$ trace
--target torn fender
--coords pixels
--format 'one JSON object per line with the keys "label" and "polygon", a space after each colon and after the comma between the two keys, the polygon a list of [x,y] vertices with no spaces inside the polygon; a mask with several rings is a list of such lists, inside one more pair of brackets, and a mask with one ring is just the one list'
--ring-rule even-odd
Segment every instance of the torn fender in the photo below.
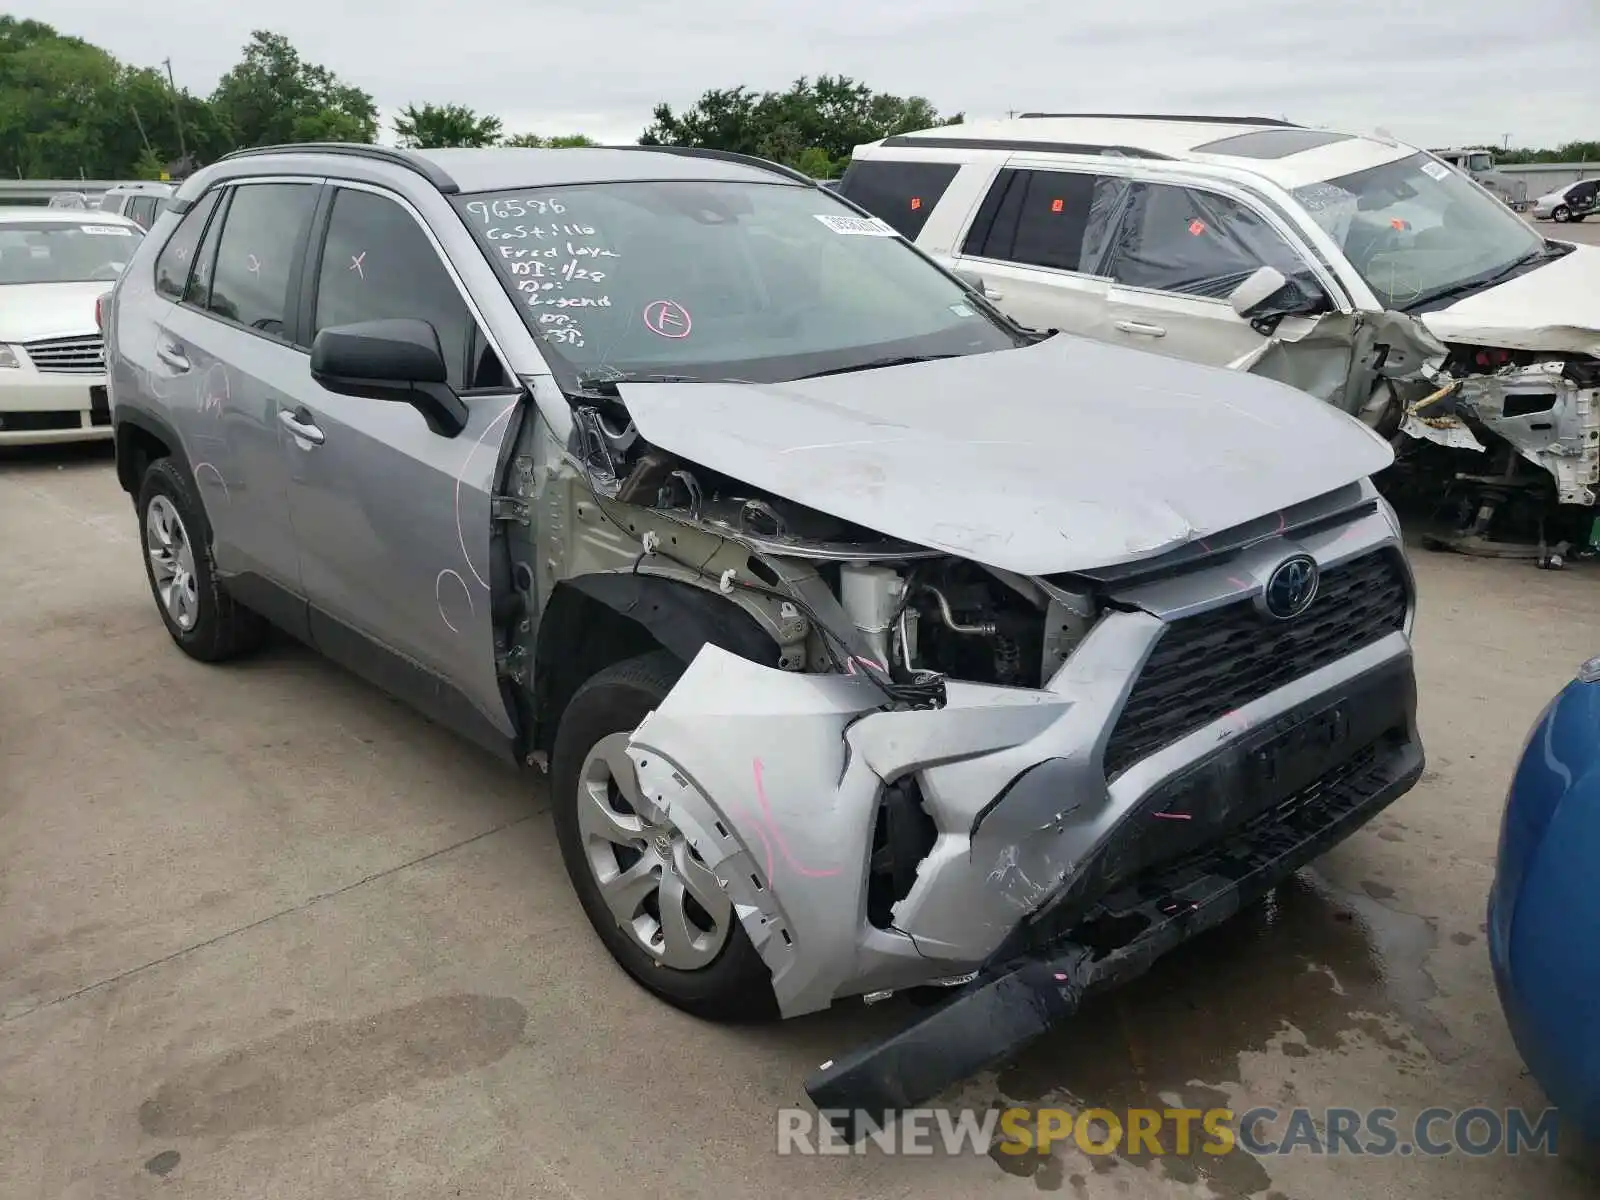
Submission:
{"label": "torn fender", "polygon": [[[1043,691],[948,681],[946,706],[938,710],[884,711],[882,693],[860,676],[805,675],[763,667],[708,644],[630,741],[641,788],[669,814],[727,889],[746,931],[772,972],[776,997],[784,1016],[822,1009],[845,994],[910,986],[966,972],[991,953],[1022,917],[1038,908],[1138,798],[1110,793],[1100,766],[1100,751],[1131,680],[1127,664],[1141,662],[1164,626],[1155,616],[1133,611],[1100,621]],[[878,806],[884,785],[912,777],[937,834],[909,892],[894,908],[892,929],[877,929],[866,918],[866,886]]]}
{"label": "torn fender", "polygon": [[[1036,837],[1043,813],[1061,808],[1065,798],[1051,794],[1027,805],[999,805],[981,823],[976,820],[1029,767],[1051,757],[1044,742],[1064,753],[1091,748],[1095,737],[1076,727],[1075,700],[1061,694],[951,682],[945,709],[882,712],[882,693],[858,675],[806,675],[766,668],[708,644],[629,742],[642,791],[664,808],[727,891],[749,937],[771,970],[780,1011],[787,1016],[825,1008],[842,995],[918,984],[968,970],[990,953],[1065,869],[1068,859],[1050,856],[1065,840]],[[866,886],[878,805],[885,783],[914,774],[940,836],[888,931],[867,921]],[[1103,779],[1092,794],[1105,797]]]}
{"label": "torn fender", "polygon": [[1262,346],[1229,364],[1230,368],[1287,383],[1353,415],[1361,416],[1383,380],[1402,383],[1431,379],[1447,355],[1447,347],[1414,318],[1396,311],[1377,313],[1331,313],[1313,318],[1286,317]]}

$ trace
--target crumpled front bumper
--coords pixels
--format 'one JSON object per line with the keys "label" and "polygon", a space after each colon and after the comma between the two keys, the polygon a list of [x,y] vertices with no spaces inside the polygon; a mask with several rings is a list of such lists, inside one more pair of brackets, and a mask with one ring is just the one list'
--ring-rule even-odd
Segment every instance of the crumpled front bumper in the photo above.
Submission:
{"label": "crumpled front bumper", "polygon": [[806,1084],[807,1093],[822,1114],[851,1142],[873,1123],[882,1126],[895,1112],[927,1103],[946,1088],[1010,1056],[1075,1012],[1089,994],[1133,980],[1180,943],[1219,925],[1342,840],[1411,788],[1423,771],[1423,751],[1415,740],[1387,737],[1336,774],[1298,792],[1217,843],[1149,874],[1099,900],[1073,927],[1056,930],[1050,922],[1024,925],[972,982],[932,1014],[887,1039],[825,1065]]}

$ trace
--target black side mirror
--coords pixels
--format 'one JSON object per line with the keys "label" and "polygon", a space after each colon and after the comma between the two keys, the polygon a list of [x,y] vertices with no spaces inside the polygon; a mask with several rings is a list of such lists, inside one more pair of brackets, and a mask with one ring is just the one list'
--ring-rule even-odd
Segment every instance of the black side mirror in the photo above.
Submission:
{"label": "black side mirror", "polygon": [[310,373],[319,385],[335,393],[407,403],[418,409],[433,432],[448,437],[458,436],[467,425],[468,408],[448,383],[448,372],[435,328],[425,320],[387,319],[326,328],[316,335],[310,355]]}

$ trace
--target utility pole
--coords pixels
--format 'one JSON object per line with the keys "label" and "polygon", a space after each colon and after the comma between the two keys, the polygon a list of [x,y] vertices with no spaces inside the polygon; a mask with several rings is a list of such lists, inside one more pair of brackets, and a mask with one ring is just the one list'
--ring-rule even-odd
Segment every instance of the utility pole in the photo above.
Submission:
{"label": "utility pole", "polygon": [[1509,141],[1511,134],[1506,132],[1503,136],[1503,147],[1507,152],[1509,149]]}
{"label": "utility pole", "polygon": [[174,80],[170,56],[164,62],[171,91],[174,114],[179,142],[180,154],[180,163],[186,166],[188,157],[187,152],[181,112],[180,98]]}
{"label": "utility pole", "polygon": [[130,109],[141,137],[142,142],[146,151],[154,154],[151,144],[138,112],[137,106],[130,102]]}

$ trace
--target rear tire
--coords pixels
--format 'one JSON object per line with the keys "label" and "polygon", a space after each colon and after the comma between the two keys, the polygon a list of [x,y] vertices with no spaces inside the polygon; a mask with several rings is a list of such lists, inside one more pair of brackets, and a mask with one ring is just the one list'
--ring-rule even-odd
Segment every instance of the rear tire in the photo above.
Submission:
{"label": "rear tire", "polygon": [[704,1019],[719,1021],[766,1020],[778,1015],[769,971],[749,940],[730,903],[671,822],[640,796],[622,748],[627,736],[663,700],[683,671],[683,663],[667,652],[655,652],[618,663],[597,673],[577,691],[562,715],[554,743],[550,777],[554,823],[565,866],[581,904],[597,935],[620,966],[639,984],[673,1006]]}
{"label": "rear tire", "polygon": [[214,663],[242,656],[258,649],[268,634],[266,620],[237,604],[222,586],[216,572],[205,515],[189,477],[168,457],[151,462],[143,477],[137,504],[141,546],[153,599],[170,636],[182,651],[198,661]]}
{"label": "rear tire", "polygon": [[1552,219],[1558,223],[1567,223],[1571,218],[1571,213],[1566,205],[1556,206],[1552,213]]}

